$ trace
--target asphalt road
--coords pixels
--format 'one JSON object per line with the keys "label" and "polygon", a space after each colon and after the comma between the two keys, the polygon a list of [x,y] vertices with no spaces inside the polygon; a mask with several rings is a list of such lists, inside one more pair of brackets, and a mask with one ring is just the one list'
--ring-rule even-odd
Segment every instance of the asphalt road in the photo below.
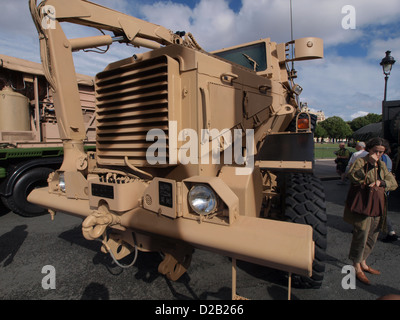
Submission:
{"label": "asphalt road", "polygon": [[[121,299],[128,300],[229,300],[231,296],[231,261],[226,257],[200,250],[195,251],[188,273],[176,282],[169,281],[157,272],[158,265],[162,260],[158,253],[139,253],[138,259],[134,266],[128,269],[123,269],[115,265],[109,256],[100,252],[100,242],[84,240],[81,231],[81,219],[58,213],[53,222],[48,215],[32,218],[25,218],[4,211],[0,215],[0,299],[7,300],[36,299],[51,300]],[[320,289],[304,289],[292,287],[291,300],[373,300],[388,294],[400,294],[400,279],[397,272],[400,252],[400,241],[386,243],[379,240],[368,262],[373,267],[382,271],[382,275],[369,277],[373,285],[367,286],[356,281],[356,289],[343,289],[342,280],[348,273],[342,273],[342,268],[351,263],[347,258],[351,237],[351,227],[342,220],[343,204],[348,186],[337,185],[333,161],[317,162],[316,174],[322,178],[325,190],[328,219],[328,248],[326,254],[326,270],[323,284]],[[238,261],[237,294],[252,299],[282,300],[288,297],[287,276],[279,271]],[[390,194],[389,215],[398,233],[400,233],[400,191]]]}

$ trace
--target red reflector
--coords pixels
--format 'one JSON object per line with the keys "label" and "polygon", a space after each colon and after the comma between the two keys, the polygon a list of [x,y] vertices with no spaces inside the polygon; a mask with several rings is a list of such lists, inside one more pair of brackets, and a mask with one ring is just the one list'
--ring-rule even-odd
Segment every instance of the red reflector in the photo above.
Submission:
{"label": "red reflector", "polygon": [[309,119],[298,119],[298,129],[308,129],[309,127]]}

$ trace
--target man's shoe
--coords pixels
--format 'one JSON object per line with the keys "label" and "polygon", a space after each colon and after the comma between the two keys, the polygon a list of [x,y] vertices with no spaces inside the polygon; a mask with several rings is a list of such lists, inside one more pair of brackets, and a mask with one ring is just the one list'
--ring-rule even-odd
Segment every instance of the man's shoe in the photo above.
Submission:
{"label": "man's shoe", "polygon": [[367,285],[370,285],[370,282],[366,276],[363,271],[360,271],[356,273],[356,278],[363,283]]}
{"label": "man's shoe", "polygon": [[365,268],[362,266],[361,265],[362,270],[371,274],[378,275],[382,274],[381,273],[381,272],[368,266]]}

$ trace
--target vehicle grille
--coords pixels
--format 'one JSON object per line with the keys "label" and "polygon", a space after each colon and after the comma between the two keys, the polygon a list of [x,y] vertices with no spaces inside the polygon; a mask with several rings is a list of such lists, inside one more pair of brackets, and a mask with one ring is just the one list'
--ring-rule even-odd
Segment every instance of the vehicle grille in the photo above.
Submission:
{"label": "vehicle grille", "polygon": [[165,56],[162,56],[154,59],[132,63],[101,72],[96,77],[96,94],[97,148],[97,163],[107,165],[124,165],[127,156],[130,163],[136,166],[147,166],[146,151],[153,141],[146,141],[147,132],[152,128],[163,129],[168,140],[169,86],[169,72],[170,64],[177,62]]}

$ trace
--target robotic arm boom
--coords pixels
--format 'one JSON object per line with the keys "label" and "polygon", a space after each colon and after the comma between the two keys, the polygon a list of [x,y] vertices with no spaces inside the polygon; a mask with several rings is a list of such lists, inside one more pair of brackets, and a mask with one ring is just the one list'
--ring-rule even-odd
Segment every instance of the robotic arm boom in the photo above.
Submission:
{"label": "robotic arm boom", "polygon": [[[47,0],[42,2],[37,6],[36,0],[30,0],[30,11],[39,34],[41,58],[45,75],[53,91],[56,114],[60,132],[60,136],[63,141],[65,154],[62,169],[76,171],[74,162],[84,156],[83,149],[83,142],[86,138],[85,128],[82,116],[78,87],[72,53],[77,50],[96,47],[110,44],[114,41],[130,43],[136,46],[142,46],[154,49],[162,45],[179,44],[193,47],[200,49],[195,42],[191,42],[165,28],[84,0]],[[83,25],[113,32],[115,37],[108,35],[75,39],[67,39],[61,27],[60,22],[66,22]],[[65,160],[71,158],[69,162]]]}

